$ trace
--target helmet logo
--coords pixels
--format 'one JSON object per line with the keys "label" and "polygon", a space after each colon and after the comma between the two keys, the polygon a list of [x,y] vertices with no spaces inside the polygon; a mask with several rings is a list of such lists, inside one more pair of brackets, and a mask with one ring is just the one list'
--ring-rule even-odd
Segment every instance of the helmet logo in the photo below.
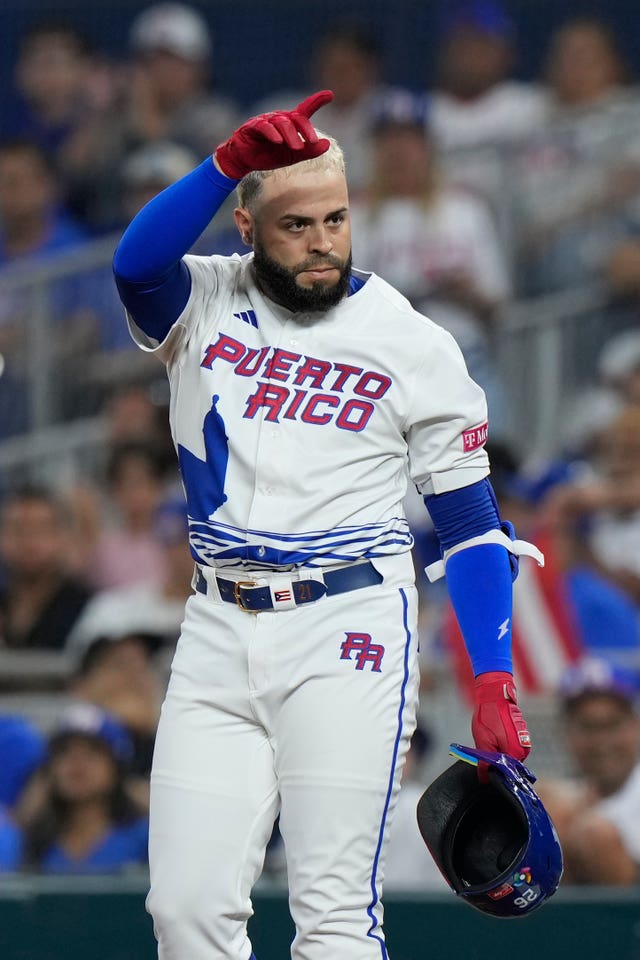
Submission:
{"label": "helmet logo", "polygon": [[517,886],[527,885],[531,883],[532,876],[529,867],[523,867],[514,874],[513,881],[514,885]]}

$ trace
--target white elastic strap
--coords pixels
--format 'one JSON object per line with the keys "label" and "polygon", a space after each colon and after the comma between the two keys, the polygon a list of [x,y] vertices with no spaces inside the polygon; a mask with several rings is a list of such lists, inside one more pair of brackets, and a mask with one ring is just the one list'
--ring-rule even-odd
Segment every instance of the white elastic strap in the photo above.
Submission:
{"label": "white elastic strap", "polygon": [[513,540],[503,531],[498,529],[493,529],[481,535],[471,538],[453,546],[444,552],[443,558],[427,566],[425,572],[430,582],[434,582],[442,578],[445,574],[446,563],[450,557],[459,552],[478,545],[492,543],[502,545],[511,553],[516,556],[527,556],[535,559],[539,566],[544,566],[544,556],[534,544],[519,539]]}

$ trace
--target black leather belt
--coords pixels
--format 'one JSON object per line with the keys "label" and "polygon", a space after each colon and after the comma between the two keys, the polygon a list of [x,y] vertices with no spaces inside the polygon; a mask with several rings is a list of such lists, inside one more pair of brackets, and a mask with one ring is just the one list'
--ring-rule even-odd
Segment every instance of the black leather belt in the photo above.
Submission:
{"label": "black leather belt", "polygon": [[[332,570],[323,571],[324,582],[308,579],[290,581],[291,591],[288,584],[282,587],[282,593],[290,596],[283,596],[283,600],[291,601],[291,592],[296,605],[313,602],[324,596],[330,596],[359,589],[383,582],[383,577],[370,562],[360,563],[355,562],[351,565]],[[273,601],[271,591],[268,585],[258,585],[257,581],[248,579],[236,581],[216,576],[216,581],[221,599],[235,604],[246,612],[257,613],[264,610],[277,609],[277,605]],[[198,565],[195,587],[196,591],[206,595],[208,591],[207,582],[201,569]]]}

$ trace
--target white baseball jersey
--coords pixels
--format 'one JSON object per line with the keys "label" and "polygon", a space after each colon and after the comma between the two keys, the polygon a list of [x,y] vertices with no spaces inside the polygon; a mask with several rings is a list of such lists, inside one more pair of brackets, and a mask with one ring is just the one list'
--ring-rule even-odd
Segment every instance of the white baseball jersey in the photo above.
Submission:
{"label": "white baseball jersey", "polygon": [[328,565],[410,551],[412,539],[402,506],[409,476],[423,494],[444,492],[473,483],[488,474],[488,460],[483,447],[487,431],[485,394],[469,377],[458,346],[448,333],[413,310],[407,300],[375,274],[357,274],[365,285],[324,314],[294,314],[266,298],[254,283],[251,254],[241,257],[185,257],[193,282],[188,304],[162,344],[152,340],[129,319],[131,334],[142,349],[155,352],[166,363],[171,387],[170,423],[187,494],[192,552],[201,564],[265,569]]}

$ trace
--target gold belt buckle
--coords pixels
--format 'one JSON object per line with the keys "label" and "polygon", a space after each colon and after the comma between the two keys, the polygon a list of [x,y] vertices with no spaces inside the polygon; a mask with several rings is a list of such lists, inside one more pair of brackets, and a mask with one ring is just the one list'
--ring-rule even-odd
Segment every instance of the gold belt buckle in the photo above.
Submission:
{"label": "gold belt buckle", "polygon": [[234,582],[234,597],[238,606],[242,610],[256,615],[260,611],[250,609],[243,604],[240,592],[240,587],[253,587],[258,586],[257,581],[251,581],[246,580]]}

